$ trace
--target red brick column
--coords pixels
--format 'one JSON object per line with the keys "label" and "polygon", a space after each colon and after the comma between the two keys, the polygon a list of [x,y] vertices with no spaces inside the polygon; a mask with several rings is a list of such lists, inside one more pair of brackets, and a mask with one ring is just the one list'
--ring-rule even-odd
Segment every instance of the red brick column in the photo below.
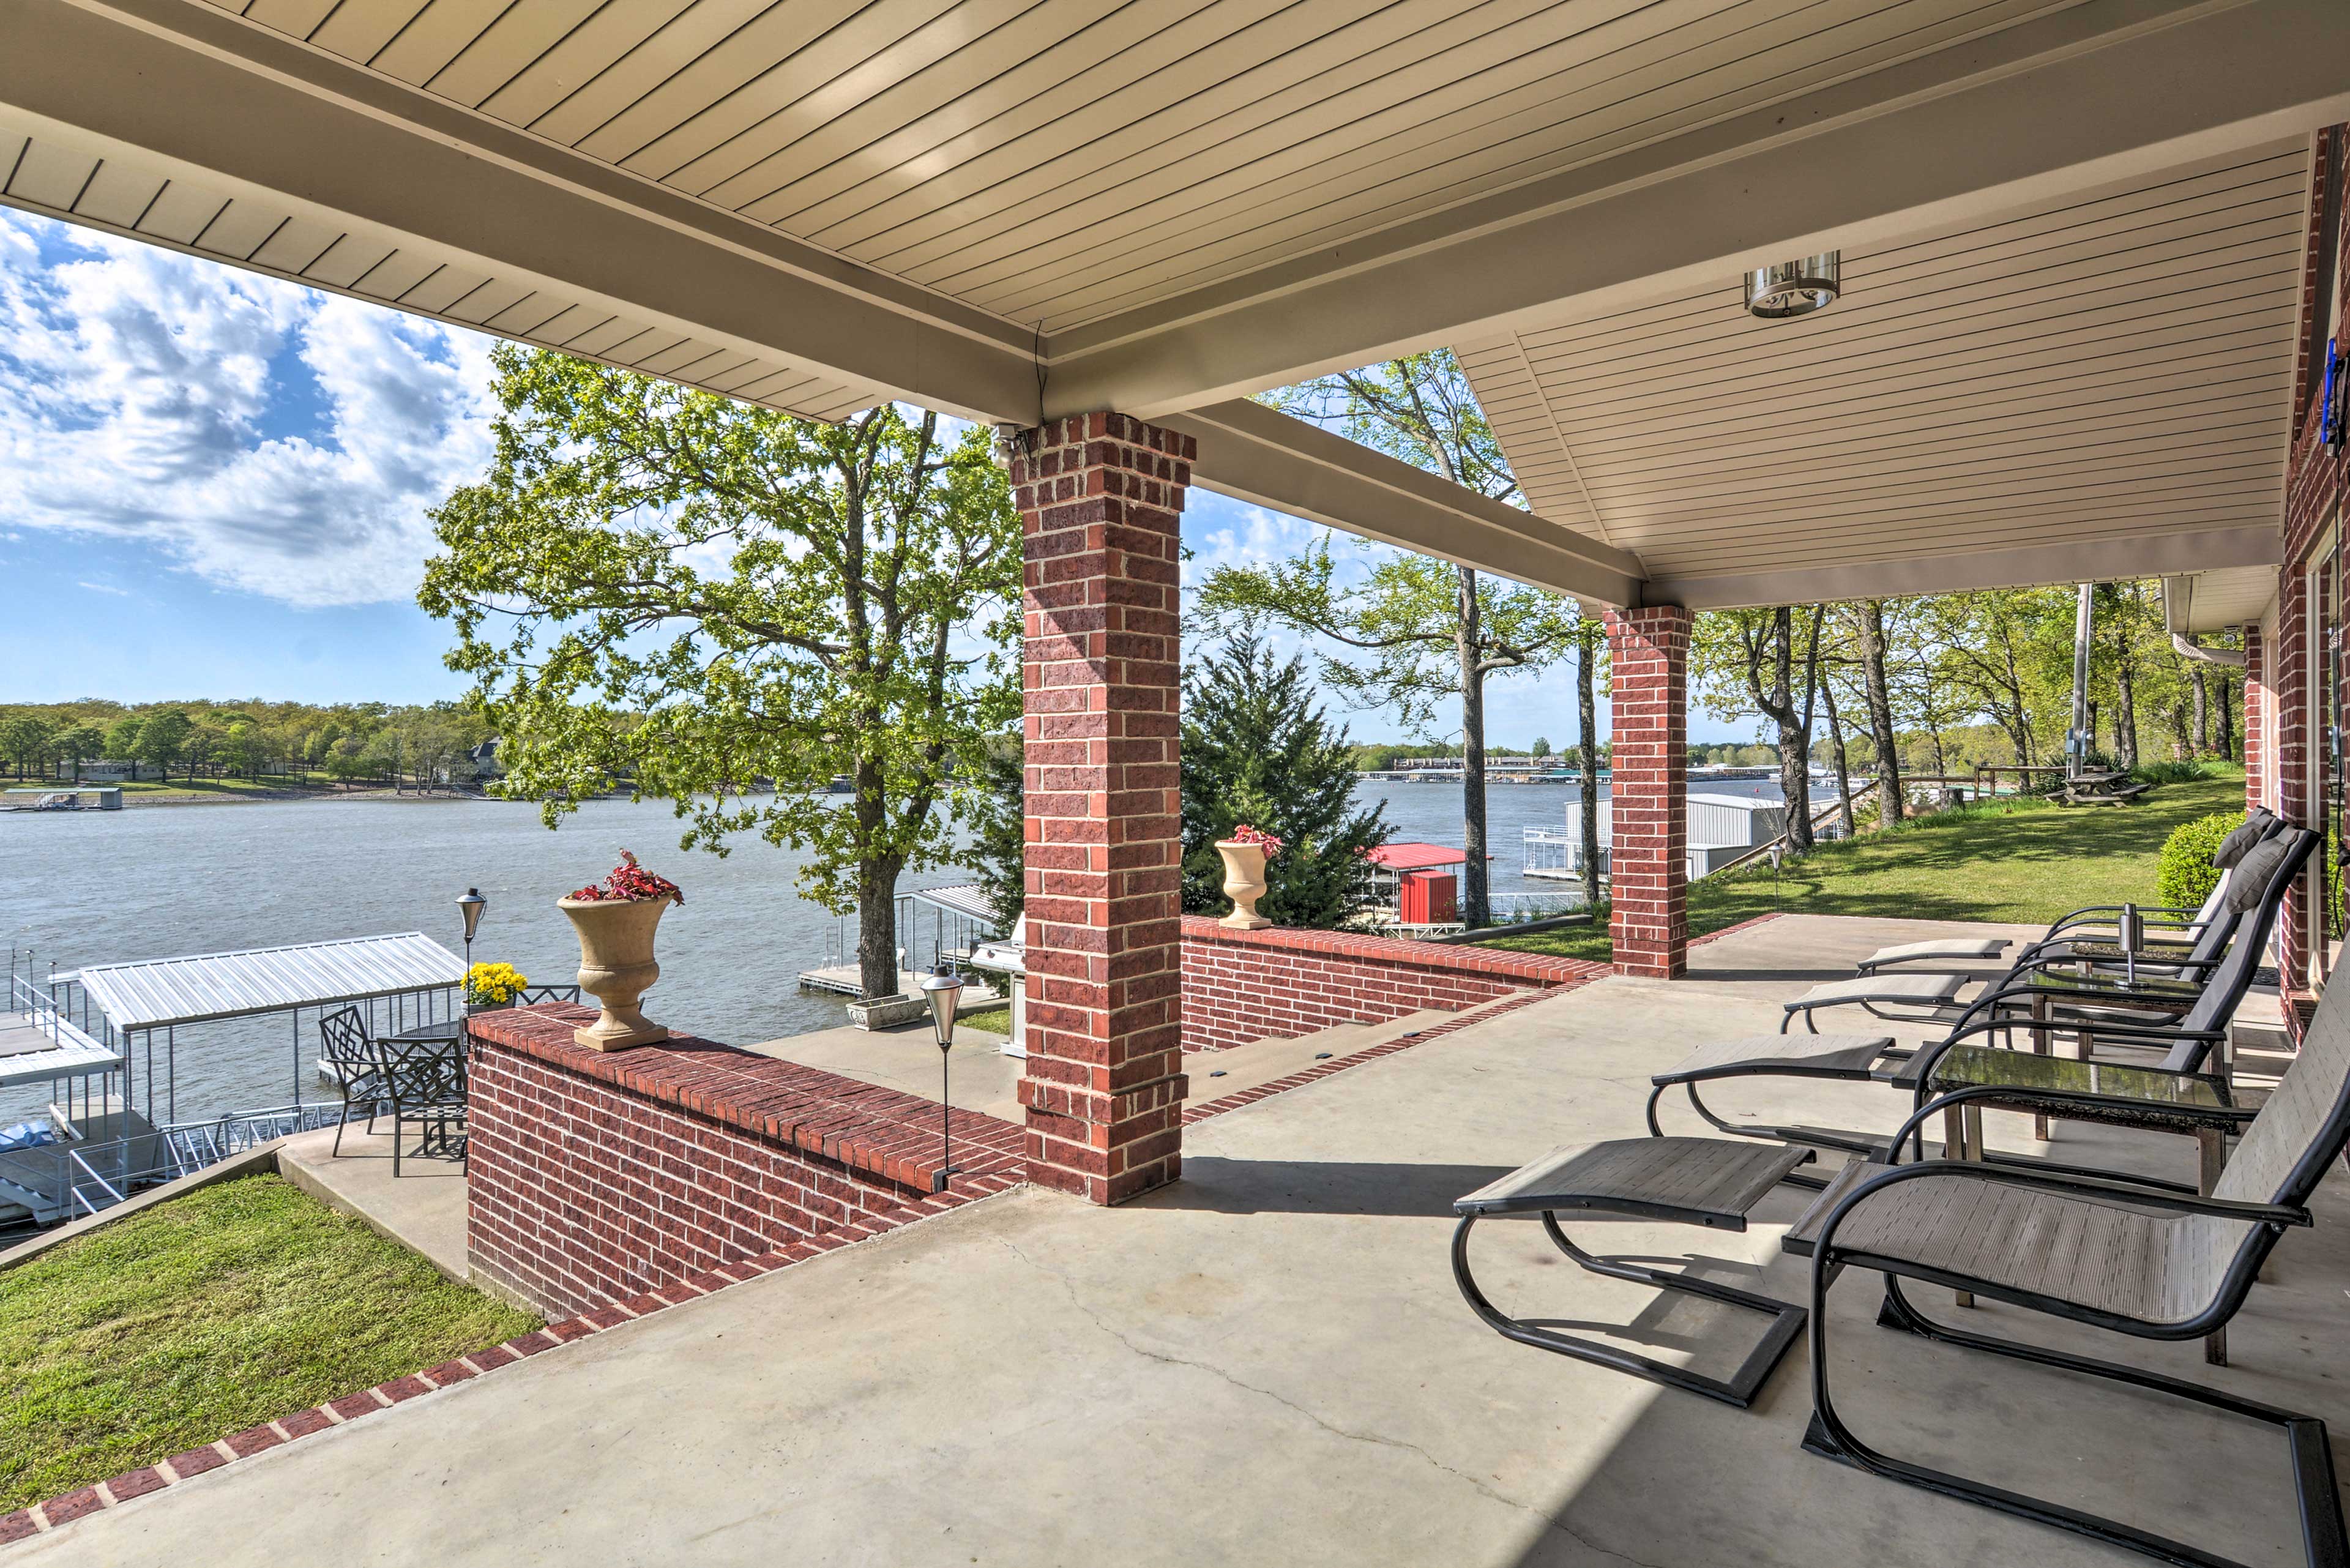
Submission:
{"label": "red brick column", "polygon": [[[2277,628],[2266,674],[2275,713],[2267,765],[2272,778],[2279,815],[2295,826],[2318,826],[2323,811],[2314,796],[2308,719],[2309,692],[2305,581],[2301,566],[2290,564],[2280,572]],[[2307,989],[2310,980],[2314,909],[2308,892],[2312,880],[2306,873],[2288,892],[2279,914],[2274,939],[2281,974],[2287,989]]]}
{"label": "red brick column", "polygon": [[1060,419],[1014,437],[1011,477],[1025,535],[1026,1065],[1023,1086],[1030,1180],[1109,1204],[1176,1179],[1180,1161],[1181,1073],[1179,729],[1180,647],[1180,518],[1196,447],[1193,440],[1112,412]]}
{"label": "red brick column", "polygon": [[1617,973],[1670,979],[1686,972],[1686,823],[1687,803],[1686,674],[1692,614],[1679,606],[1607,613],[1611,664],[1612,757],[1610,871],[1614,967]]}
{"label": "red brick column", "polygon": [[2267,703],[2264,651],[2261,628],[2256,623],[2246,623],[2241,629],[2246,656],[2242,681],[2242,742],[2245,774],[2245,802],[2247,811],[2266,805],[2266,766],[2273,741],[2267,732]]}

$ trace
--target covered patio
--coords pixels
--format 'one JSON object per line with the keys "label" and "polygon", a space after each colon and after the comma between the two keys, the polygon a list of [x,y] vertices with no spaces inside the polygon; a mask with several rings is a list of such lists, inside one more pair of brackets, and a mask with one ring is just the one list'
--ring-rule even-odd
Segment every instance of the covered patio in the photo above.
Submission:
{"label": "covered patio", "polygon": [[[387,1561],[515,1562],[806,1562],[1625,1563],[1694,1568],[1740,1562],[1837,1568],[2134,1562],[2082,1540],[1845,1470],[1799,1449],[1810,1406],[1800,1345],[1746,1412],[1507,1344],[1470,1317],[1446,1268],[1451,1199],[1555,1143],[1637,1133],[1648,1074],[1722,1031],[1773,1028],[1785,995],[1884,943],[1984,928],[1787,916],[1697,947],[1686,980],[1602,979],[1191,1126],[1183,1182],[1109,1211],[1025,1187],[618,1326],[105,1511],[16,1549],[26,1563],[165,1560],[233,1533],[253,1555],[302,1554],[328,1538]],[[1874,1327],[1874,1282],[1856,1277],[1831,1299],[1856,1424],[1881,1440],[2169,1529],[2251,1564],[2300,1561],[2273,1434]],[[2338,1173],[2318,1198],[2319,1225],[2288,1239],[2233,1331],[2230,1367],[2205,1368],[2194,1344],[2137,1346],[2147,1365],[2346,1421],[2350,1386],[2331,1373],[2350,1272],[2350,1191]],[[1720,1371],[1745,1354],[1754,1325],[1567,1268],[1531,1224],[1481,1230],[1479,1268],[1502,1303],[1608,1333],[1634,1349]],[[1783,1189],[1743,1235],[1605,1221],[1571,1227],[1584,1241],[1801,1300],[1806,1268],[1778,1245],[1805,1195]],[[1737,1113],[1888,1129],[1905,1099],[1881,1086],[1750,1083],[1716,1098]],[[2184,1172],[2186,1141],[2063,1128],[2052,1157]],[[1992,1305],[1957,1314],[1985,1328],[2079,1347],[2090,1337]],[[1994,1143],[2031,1150],[2027,1121],[1993,1115]]]}

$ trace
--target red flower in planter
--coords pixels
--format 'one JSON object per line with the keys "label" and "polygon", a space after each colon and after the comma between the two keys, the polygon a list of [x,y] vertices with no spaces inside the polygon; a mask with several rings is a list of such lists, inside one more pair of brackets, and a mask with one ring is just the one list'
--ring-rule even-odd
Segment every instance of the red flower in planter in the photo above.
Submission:
{"label": "red flower in planter", "polygon": [[625,848],[621,850],[621,861],[601,884],[591,884],[567,895],[575,901],[643,901],[667,898],[681,906],[684,900],[679,886],[641,867],[635,856]]}
{"label": "red flower in planter", "polygon": [[1236,827],[1231,836],[1231,842],[1261,846],[1268,858],[1277,857],[1284,846],[1284,841],[1279,837],[1243,823]]}

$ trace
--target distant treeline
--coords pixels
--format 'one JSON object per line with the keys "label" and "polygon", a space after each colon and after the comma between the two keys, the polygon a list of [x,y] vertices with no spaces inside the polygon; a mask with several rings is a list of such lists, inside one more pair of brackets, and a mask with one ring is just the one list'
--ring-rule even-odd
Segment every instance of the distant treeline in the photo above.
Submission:
{"label": "distant treeline", "polygon": [[376,702],[320,706],[293,702],[191,701],[128,704],[95,699],[64,703],[0,705],[0,754],[19,780],[78,781],[93,763],[128,767],[130,778],[306,778],[318,774],[343,784],[369,781],[416,784],[425,787],[465,782],[476,774],[471,753],[487,736],[479,722],[453,703],[400,707]]}

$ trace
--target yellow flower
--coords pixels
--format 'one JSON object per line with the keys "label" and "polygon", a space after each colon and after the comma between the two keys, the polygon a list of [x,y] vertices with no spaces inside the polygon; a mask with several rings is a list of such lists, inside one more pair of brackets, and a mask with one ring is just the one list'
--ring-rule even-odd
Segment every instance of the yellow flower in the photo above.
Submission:
{"label": "yellow flower", "polygon": [[465,973],[464,987],[468,1000],[474,1002],[504,1003],[511,1001],[528,985],[527,979],[508,963],[476,963]]}

